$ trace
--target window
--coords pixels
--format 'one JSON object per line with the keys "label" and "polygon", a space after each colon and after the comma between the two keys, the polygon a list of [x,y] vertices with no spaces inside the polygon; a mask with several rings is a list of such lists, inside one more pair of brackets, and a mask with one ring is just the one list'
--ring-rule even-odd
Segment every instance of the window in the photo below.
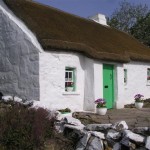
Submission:
{"label": "window", "polygon": [[127,82],[127,69],[124,69],[124,83],[126,86]]}
{"label": "window", "polygon": [[147,71],[147,83],[150,84],[150,68],[148,68]]}
{"label": "window", "polygon": [[77,69],[73,68],[67,67],[65,69],[65,91],[70,92],[75,91],[75,83],[76,85],[75,81],[76,77],[75,76],[75,70]]}

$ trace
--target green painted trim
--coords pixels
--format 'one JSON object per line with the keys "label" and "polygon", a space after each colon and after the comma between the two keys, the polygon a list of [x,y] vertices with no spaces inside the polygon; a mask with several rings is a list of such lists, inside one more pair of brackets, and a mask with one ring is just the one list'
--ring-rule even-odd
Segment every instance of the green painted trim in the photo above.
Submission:
{"label": "green painted trim", "polygon": [[113,67],[113,89],[112,87],[113,93],[112,98],[113,96],[113,102],[112,100],[113,104],[112,108],[114,108],[115,100],[114,101],[115,95],[115,72],[114,65],[112,65]]}
{"label": "green painted trim", "polygon": [[76,77],[75,73],[76,69],[74,67],[73,70],[73,83],[74,81],[73,87],[73,91],[77,90],[76,89]]}
{"label": "green painted trim", "polygon": [[65,67],[65,71],[68,70],[69,71],[73,71],[73,84],[74,82],[73,87],[73,91],[76,91],[76,75],[75,71],[76,73],[76,68],[69,67]]}

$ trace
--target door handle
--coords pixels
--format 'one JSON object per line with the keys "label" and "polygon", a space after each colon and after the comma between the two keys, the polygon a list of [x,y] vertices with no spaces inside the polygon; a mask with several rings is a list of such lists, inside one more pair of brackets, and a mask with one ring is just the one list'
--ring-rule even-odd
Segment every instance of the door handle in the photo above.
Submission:
{"label": "door handle", "polygon": [[105,85],[104,88],[108,88],[108,85]]}

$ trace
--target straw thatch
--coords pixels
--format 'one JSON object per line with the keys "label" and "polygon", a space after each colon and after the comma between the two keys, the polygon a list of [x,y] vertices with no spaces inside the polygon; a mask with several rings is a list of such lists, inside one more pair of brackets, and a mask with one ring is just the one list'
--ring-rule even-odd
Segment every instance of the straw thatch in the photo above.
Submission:
{"label": "straw thatch", "polygon": [[101,25],[90,20],[75,16],[61,11],[48,6],[41,5],[32,1],[20,0],[4,0],[8,7],[14,12],[16,16],[20,18],[37,37],[43,48],[47,51],[56,50],[73,51],[77,51],[85,54],[90,57],[103,60],[122,62],[129,62],[130,60],[141,61],[150,61],[150,49],[142,44],[138,41],[132,37],[127,34],[112,28],[105,26]]}

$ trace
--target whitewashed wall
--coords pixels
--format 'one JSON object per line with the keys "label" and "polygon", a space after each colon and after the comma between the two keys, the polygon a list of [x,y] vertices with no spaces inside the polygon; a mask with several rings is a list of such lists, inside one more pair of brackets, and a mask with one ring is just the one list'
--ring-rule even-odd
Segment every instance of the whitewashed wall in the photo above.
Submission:
{"label": "whitewashed wall", "polygon": [[147,68],[150,68],[150,63],[131,62],[131,63],[124,65],[124,69],[125,67],[128,71],[128,81],[126,86],[124,86],[124,94],[126,99],[129,98],[129,99],[133,98],[134,95],[139,93],[144,95],[146,99],[147,98],[150,98],[150,85],[147,84]]}
{"label": "whitewashed wall", "polygon": [[[134,95],[137,94],[142,94],[146,97],[144,98],[150,98],[150,85],[147,84],[147,68],[150,68],[150,63],[135,62],[131,62],[129,63],[124,65],[117,68],[118,82],[118,102],[125,104],[133,103],[134,101]],[[125,86],[123,80],[124,82],[123,76],[124,78],[123,68],[127,69],[127,83]]]}
{"label": "whitewashed wall", "polygon": [[102,62],[96,61],[94,63],[94,101],[99,98],[103,98],[103,66]]}
{"label": "whitewashed wall", "polygon": [[89,58],[85,57],[85,81],[84,96],[84,110],[89,111],[93,111],[95,107],[94,106],[94,97],[95,99],[94,94],[94,60]]}
{"label": "whitewashed wall", "polygon": [[[41,105],[42,105],[48,108],[57,109],[69,107],[73,110],[83,110],[84,94],[84,79],[85,81],[84,75],[85,57],[81,55],[76,53],[54,52],[43,52],[45,53],[40,53],[40,95]],[[72,67],[76,68],[76,92],[72,92],[72,93],[65,92],[65,67]]]}
{"label": "whitewashed wall", "polygon": [[22,23],[17,20],[14,16],[7,8],[3,3],[4,2],[0,1],[0,92],[1,92],[5,95],[15,95],[21,97],[21,98],[34,99],[38,100],[39,98],[39,55],[38,57],[39,50],[34,45],[31,39],[29,39],[33,36],[29,37],[30,33],[27,36],[27,30],[21,28]]}

